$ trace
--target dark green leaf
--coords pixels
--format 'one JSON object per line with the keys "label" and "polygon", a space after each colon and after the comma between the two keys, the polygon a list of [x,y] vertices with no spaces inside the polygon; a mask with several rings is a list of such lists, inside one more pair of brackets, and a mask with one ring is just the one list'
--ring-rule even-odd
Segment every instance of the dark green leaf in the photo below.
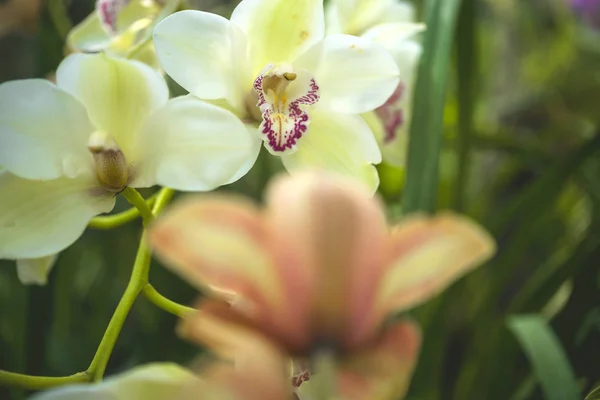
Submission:
{"label": "dark green leaf", "polygon": [[425,35],[424,46],[415,92],[413,120],[411,125],[406,184],[402,205],[405,213],[420,211],[433,212],[435,208],[437,194],[439,159],[442,142],[443,114],[450,63],[450,57],[460,0],[431,0],[427,8],[427,31]]}

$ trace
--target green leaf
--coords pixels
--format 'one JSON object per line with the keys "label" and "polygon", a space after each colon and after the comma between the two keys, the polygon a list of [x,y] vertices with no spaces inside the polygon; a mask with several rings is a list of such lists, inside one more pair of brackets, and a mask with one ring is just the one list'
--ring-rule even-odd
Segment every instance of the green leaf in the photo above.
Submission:
{"label": "green leaf", "polygon": [[537,315],[521,315],[510,317],[507,325],[516,337],[533,366],[534,372],[542,388],[546,400],[576,400],[581,399],[581,393],[575,381],[575,377],[564,351],[555,335],[544,319]]}
{"label": "green leaf", "polygon": [[427,5],[427,28],[424,41],[424,49],[419,70],[415,92],[413,115],[410,132],[409,151],[408,155],[406,185],[402,205],[405,213],[421,211],[433,212],[435,208],[437,193],[439,161],[439,155],[442,144],[443,115],[451,56],[451,52],[460,0],[430,0]]}
{"label": "green leaf", "polygon": [[600,386],[598,386],[591,392],[586,396],[585,400],[600,400]]}

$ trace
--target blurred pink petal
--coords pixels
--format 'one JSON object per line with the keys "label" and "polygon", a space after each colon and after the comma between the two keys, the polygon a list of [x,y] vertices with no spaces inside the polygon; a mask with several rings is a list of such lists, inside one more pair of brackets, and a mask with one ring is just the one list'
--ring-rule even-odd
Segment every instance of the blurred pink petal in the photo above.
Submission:
{"label": "blurred pink petal", "polygon": [[[410,217],[390,232],[386,229],[383,206],[360,186],[338,177],[316,173],[306,173],[277,179],[267,192],[267,207],[262,216],[255,206],[246,202],[209,196],[184,202],[151,227],[150,238],[157,251],[173,268],[198,286],[207,285],[220,290],[220,300],[210,299],[200,303],[199,313],[188,316],[182,324],[181,333],[188,338],[204,344],[223,356],[233,358],[254,330],[279,346],[293,358],[310,361],[316,349],[325,346],[334,351],[342,368],[341,387],[349,399],[389,399],[406,391],[416,358],[420,339],[416,328],[410,322],[403,322],[382,331],[384,319],[394,312],[418,305],[491,256],[494,250],[494,241],[484,230],[468,219],[448,214],[432,217]],[[310,371],[303,371],[301,377],[310,377]]]}
{"label": "blurred pink petal", "polygon": [[311,173],[305,173],[292,178],[280,178],[271,186],[267,196],[267,219],[271,232],[271,242],[273,255],[286,292],[296,293],[295,302],[290,305],[290,313],[307,325],[304,327],[312,339],[348,342],[353,330],[358,328],[372,304],[381,274],[385,240],[385,220],[379,203],[371,198],[370,194],[360,186],[339,178]]}
{"label": "blurred pink petal", "polygon": [[403,398],[409,386],[413,370],[416,363],[420,344],[420,333],[416,325],[408,321],[402,321],[386,329],[380,336],[367,346],[348,355],[347,359],[342,361],[340,367],[340,392],[345,400],[394,400]]}
{"label": "blurred pink petal", "polygon": [[386,266],[386,274],[381,283],[376,305],[376,315],[383,317],[392,312],[412,308],[442,291],[456,280],[491,257],[495,251],[495,243],[492,237],[478,225],[466,218],[448,213],[432,217],[421,216],[409,218],[402,222],[395,228],[390,237],[391,245],[391,254]]}
{"label": "blurred pink petal", "polygon": [[234,365],[220,364],[215,368],[203,374],[204,378],[214,386],[226,388],[228,392],[237,395],[231,399],[248,400],[286,400],[290,398],[293,390],[289,376],[289,358],[283,350],[254,327],[251,321],[232,310],[227,304],[211,301],[204,303],[202,310],[185,318],[179,328],[180,334],[186,338],[205,343],[218,355],[234,361]]}
{"label": "blurred pink petal", "polygon": [[254,205],[241,199],[205,196],[201,201],[190,198],[183,201],[152,226],[149,232],[149,239],[156,252],[171,268],[202,291],[208,286],[219,291],[234,293],[249,310],[276,307],[281,301],[283,294],[280,283],[276,279],[276,269],[266,249],[266,233],[258,211]]}

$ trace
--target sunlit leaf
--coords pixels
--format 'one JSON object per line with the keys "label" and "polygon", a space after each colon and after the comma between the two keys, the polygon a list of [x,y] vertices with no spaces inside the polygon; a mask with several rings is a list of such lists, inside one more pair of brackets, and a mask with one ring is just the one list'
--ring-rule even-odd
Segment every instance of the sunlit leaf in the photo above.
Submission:
{"label": "sunlit leaf", "polygon": [[508,326],[516,337],[531,363],[544,395],[547,400],[577,400],[581,398],[581,393],[576,383],[574,374],[564,351],[555,335],[544,319],[536,315],[521,315],[508,318]]}

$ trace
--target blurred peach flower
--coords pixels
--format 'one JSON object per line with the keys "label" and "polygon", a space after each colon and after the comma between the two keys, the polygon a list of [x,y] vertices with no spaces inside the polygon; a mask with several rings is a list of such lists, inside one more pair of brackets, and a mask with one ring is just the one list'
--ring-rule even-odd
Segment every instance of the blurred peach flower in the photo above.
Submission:
{"label": "blurred peach flower", "polygon": [[395,399],[406,391],[420,344],[419,330],[412,322],[402,319],[390,325],[383,323],[391,315],[419,305],[489,258],[494,252],[494,241],[482,228],[466,218],[450,214],[442,214],[435,217],[411,216],[390,229],[386,227],[383,206],[359,185],[323,174],[307,173],[295,177],[279,178],[269,188],[264,211],[246,200],[213,195],[185,200],[150,227],[150,239],[159,256],[178,273],[202,290],[211,289],[211,294],[199,304],[200,311],[186,318],[181,327],[182,335],[207,345],[219,353],[232,356],[243,337],[240,333],[250,328],[262,332],[296,359],[314,361],[314,357],[324,353],[336,354],[338,391],[347,399]]}

